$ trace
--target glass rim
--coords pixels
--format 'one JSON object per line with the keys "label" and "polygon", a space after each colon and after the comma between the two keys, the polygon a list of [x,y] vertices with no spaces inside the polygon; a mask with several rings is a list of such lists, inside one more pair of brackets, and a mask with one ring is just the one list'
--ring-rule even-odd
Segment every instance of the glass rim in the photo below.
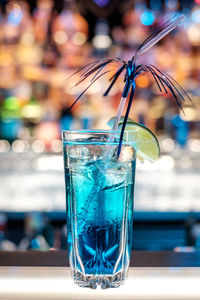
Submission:
{"label": "glass rim", "polygon": [[[86,133],[87,134],[92,133],[96,134],[94,133],[108,133],[106,134],[112,133],[116,133],[121,132],[121,130],[117,130],[101,129],[82,129],[78,130],[74,129],[75,130],[63,130],[61,131],[62,135],[65,134],[79,134],[84,133],[82,134]],[[127,133],[130,132],[135,132],[138,130],[125,130],[123,131]]]}
{"label": "glass rim", "polygon": [[[83,141],[77,141],[76,138],[92,135],[95,137],[102,135],[114,135],[114,137],[119,139],[120,135],[120,130],[94,129],[81,129],[79,130],[62,130],[62,140],[63,144],[67,143],[84,144],[87,142]],[[106,144],[111,145],[109,144],[117,145],[119,144],[119,140],[117,141],[99,141],[100,144]],[[136,147],[136,141],[132,141],[131,143],[123,139],[122,144],[125,145],[130,145],[130,144],[135,147]],[[126,130],[125,129],[124,134],[134,133],[132,132],[137,132],[137,130]],[[89,144],[95,144],[98,142],[96,141],[90,141]]]}

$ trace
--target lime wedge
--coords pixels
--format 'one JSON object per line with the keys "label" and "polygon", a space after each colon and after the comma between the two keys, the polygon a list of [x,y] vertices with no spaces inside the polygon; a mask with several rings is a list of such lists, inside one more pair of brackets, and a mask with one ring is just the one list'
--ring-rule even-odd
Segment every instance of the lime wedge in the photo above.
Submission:
{"label": "lime wedge", "polygon": [[[136,143],[137,150],[137,154],[138,158],[143,160],[146,159],[152,162],[153,162],[158,158],[160,154],[160,150],[159,143],[156,137],[152,131],[143,125],[137,123],[130,119],[129,118],[125,128],[124,138],[127,142],[132,143]],[[122,117],[119,124],[118,129],[121,129],[123,121]],[[113,118],[108,122],[108,126],[114,122],[114,118]]]}

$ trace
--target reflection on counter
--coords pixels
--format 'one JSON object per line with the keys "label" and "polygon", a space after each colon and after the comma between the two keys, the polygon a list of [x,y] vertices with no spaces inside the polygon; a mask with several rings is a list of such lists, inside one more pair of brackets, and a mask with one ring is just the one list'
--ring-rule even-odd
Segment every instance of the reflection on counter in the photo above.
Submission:
{"label": "reflection on counter", "polygon": [[129,272],[129,276],[125,284],[118,289],[98,289],[94,290],[90,289],[80,288],[73,283],[71,276],[71,272],[69,268],[58,268],[53,267],[43,268],[28,267],[30,268],[16,267],[9,267],[0,269],[0,279],[1,283],[0,290],[0,297],[11,300],[16,299],[24,300],[28,299],[55,300],[53,299],[62,300],[70,299],[93,300],[99,299],[104,300],[119,300],[138,299],[136,300],[148,299],[161,300],[159,299],[178,300],[180,299],[185,300],[195,300],[200,298],[199,282],[200,278],[200,272],[199,268],[177,268],[172,267],[168,268],[153,267],[149,268],[130,268]]}

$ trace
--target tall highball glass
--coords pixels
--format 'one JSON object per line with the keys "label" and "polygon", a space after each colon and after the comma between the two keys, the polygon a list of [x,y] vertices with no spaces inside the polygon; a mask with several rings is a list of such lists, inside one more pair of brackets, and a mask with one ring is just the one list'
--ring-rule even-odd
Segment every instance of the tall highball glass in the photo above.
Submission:
{"label": "tall highball glass", "polygon": [[120,286],[126,279],[130,259],[132,242],[133,212],[133,206],[136,152],[134,146],[123,142],[122,149],[119,158],[117,156],[119,137],[119,131],[101,131],[97,130],[89,131],[62,131],[63,144],[64,164],[66,195],[67,223],[67,239],[69,260],[75,283],[83,287],[87,287],[96,288],[99,284],[101,288],[116,287]]}

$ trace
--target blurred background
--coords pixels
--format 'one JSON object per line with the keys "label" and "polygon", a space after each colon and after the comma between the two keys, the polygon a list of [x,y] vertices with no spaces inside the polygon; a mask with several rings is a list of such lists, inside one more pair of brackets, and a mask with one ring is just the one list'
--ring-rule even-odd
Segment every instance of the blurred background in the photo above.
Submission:
{"label": "blurred background", "polygon": [[[66,248],[65,203],[62,149],[60,131],[64,129],[108,128],[106,124],[116,113],[123,87],[123,78],[118,82],[107,99],[102,96],[108,83],[106,75],[96,82],[69,113],[67,109],[84,88],[85,84],[73,88],[74,83],[79,79],[77,75],[67,80],[69,76],[79,68],[92,61],[104,57],[120,57],[126,60],[130,59],[139,45],[150,33],[176,13],[185,13],[186,21],[140,58],[142,63],[150,63],[173,76],[189,94],[193,101],[184,103],[184,114],[180,112],[171,94],[161,94],[150,76],[142,76],[137,79],[137,90],[130,116],[136,121],[146,125],[155,133],[159,140],[161,149],[160,159],[155,163],[137,163],[135,196],[134,249],[189,251],[200,248],[200,187],[199,183],[200,163],[200,0],[148,0],[144,1],[130,0],[65,0],[12,1],[0,0],[0,250],[12,250]],[[111,67],[116,70],[117,64]]]}

